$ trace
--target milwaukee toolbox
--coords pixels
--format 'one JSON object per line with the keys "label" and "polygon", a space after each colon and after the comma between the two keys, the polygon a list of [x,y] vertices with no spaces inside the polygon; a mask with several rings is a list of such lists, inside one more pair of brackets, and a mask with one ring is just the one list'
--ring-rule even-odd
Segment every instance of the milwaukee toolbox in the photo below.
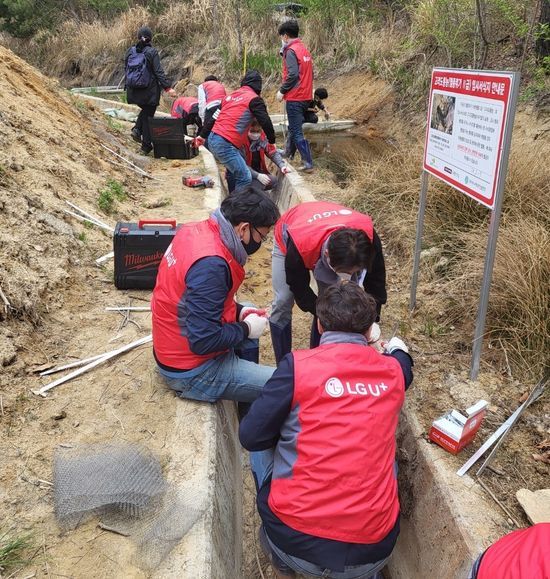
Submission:
{"label": "milwaukee toolbox", "polygon": [[141,220],[137,223],[117,222],[113,239],[114,251],[114,281],[117,289],[154,289],[159,264],[166,250],[171,242],[178,228],[175,220]]}

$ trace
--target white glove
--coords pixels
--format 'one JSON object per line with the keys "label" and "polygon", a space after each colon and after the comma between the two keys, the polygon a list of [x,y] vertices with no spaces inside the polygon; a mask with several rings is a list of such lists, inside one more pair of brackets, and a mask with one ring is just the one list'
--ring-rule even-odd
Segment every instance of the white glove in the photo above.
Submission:
{"label": "white glove", "polygon": [[268,323],[267,317],[262,317],[257,314],[254,313],[247,315],[243,322],[246,323],[249,329],[248,338],[254,339],[258,339],[263,333],[267,327]]}
{"label": "white glove", "polygon": [[265,309],[257,308],[253,306],[246,306],[242,308],[240,312],[238,321],[241,322],[249,315],[253,313],[262,316],[262,317],[267,316],[267,310]]}
{"label": "white glove", "polygon": [[393,337],[390,341],[384,344],[384,349],[387,353],[392,354],[396,350],[401,350],[408,354],[408,348],[404,342],[398,337]]}
{"label": "white glove", "polygon": [[282,174],[288,174],[291,170],[289,166],[285,165],[283,165],[280,169]]}
{"label": "white glove", "polygon": [[271,180],[270,176],[262,173],[259,173],[256,178],[262,185],[266,186],[270,185],[271,181]]}
{"label": "white glove", "polygon": [[283,93],[279,90],[276,95],[276,99],[280,102],[281,101],[283,101],[284,97]]}
{"label": "white glove", "polygon": [[370,329],[368,341],[370,345],[371,344],[374,343],[378,341],[381,335],[381,332],[380,327],[376,322],[374,323],[373,323]]}

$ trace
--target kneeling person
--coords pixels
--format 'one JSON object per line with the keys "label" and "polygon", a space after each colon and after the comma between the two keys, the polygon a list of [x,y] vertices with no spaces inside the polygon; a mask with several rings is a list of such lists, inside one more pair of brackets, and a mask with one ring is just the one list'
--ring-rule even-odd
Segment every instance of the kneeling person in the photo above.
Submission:
{"label": "kneeling person", "polygon": [[280,214],[276,206],[266,195],[247,188],[226,198],[207,220],[184,224],[178,231],[161,262],[151,303],[154,355],[160,372],[167,382],[181,397],[212,402],[221,399],[249,402],[255,399],[274,370],[243,359],[242,352],[258,347],[249,340],[257,340],[267,326],[267,318],[259,311],[236,304],[234,297],[244,278],[244,266],[249,255],[256,252]]}
{"label": "kneeling person", "polygon": [[406,388],[412,383],[412,362],[404,342],[392,337],[383,355],[367,343],[376,315],[376,302],[354,282],[342,282],[327,289],[316,304],[322,345],[314,349],[297,351],[285,356],[240,425],[240,443],[252,453],[250,459],[258,490],[257,506],[262,520],[260,535],[264,547],[281,575],[293,576],[294,571],[313,577],[332,577],[337,573],[354,572],[348,577],[369,577],[381,569],[394,548],[399,532],[399,506],[394,466],[396,446],[395,434]]}

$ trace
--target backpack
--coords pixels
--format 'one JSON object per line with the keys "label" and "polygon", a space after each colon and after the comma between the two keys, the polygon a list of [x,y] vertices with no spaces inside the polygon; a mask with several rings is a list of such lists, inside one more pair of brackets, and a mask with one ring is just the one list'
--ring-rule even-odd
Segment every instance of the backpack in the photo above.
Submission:
{"label": "backpack", "polygon": [[135,46],[133,46],[130,51],[126,67],[126,88],[144,88],[148,87],[151,81],[151,73],[146,56],[144,52],[138,52]]}

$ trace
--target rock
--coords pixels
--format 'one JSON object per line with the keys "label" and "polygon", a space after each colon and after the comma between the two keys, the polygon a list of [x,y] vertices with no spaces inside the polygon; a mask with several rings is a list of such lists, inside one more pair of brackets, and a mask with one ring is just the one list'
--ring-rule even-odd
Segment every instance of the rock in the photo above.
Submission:
{"label": "rock", "polygon": [[521,489],[516,492],[516,497],[532,524],[543,523],[550,523],[550,489],[543,489],[533,492],[527,489]]}
{"label": "rock", "polygon": [[20,172],[24,170],[24,165],[14,162],[10,164],[10,168],[14,171],[16,172]]}
{"label": "rock", "polygon": [[73,236],[73,228],[65,222],[50,214],[42,211],[37,213],[37,221],[46,225],[52,229],[63,235]]}

